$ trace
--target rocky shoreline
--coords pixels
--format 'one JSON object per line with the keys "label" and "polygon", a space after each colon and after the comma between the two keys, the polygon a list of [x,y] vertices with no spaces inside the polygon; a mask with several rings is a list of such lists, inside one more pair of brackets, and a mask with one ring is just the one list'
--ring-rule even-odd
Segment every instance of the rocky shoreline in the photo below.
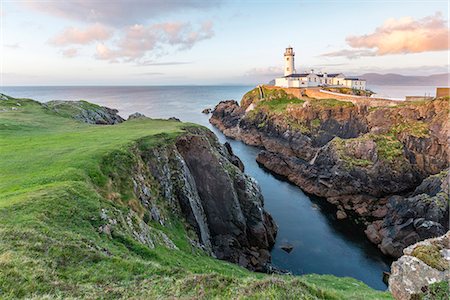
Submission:
{"label": "rocky shoreline", "polygon": [[[337,218],[344,218],[352,214],[367,225],[366,233],[371,241],[378,244],[383,253],[398,258],[406,246],[427,238],[444,234],[448,229],[448,183],[448,157],[449,151],[447,140],[449,125],[447,121],[448,99],[438,99],[426,102],[413,102],[387,106],[372,106],[330,99],[319,100],[306,97],[297,98],[280,89],[266,89],[262,100],[259,96],[259,91],[255,89],[244,96],[240,105],[234,100],[222,101],[215,108],[209,121],[227,136],[262,148],[256,159],[262,165],[269,170],[286,178],[307,192],[325,198],[338,208]],[[419,198],[423,200],[424,205],[415,205]]]}

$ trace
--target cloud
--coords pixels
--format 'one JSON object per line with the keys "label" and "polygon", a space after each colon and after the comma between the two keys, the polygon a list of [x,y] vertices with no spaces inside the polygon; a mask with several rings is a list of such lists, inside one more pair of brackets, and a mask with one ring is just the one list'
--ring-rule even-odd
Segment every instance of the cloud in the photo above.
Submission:
{"label": "cloud", "polygon": [[57,46],[63,46],[75,44],[85,45],[91,43],[95,41],[102,41],[110,39],[113,33],[111,29],[103,25],[96,23],[84,29],[82,29],[71,27],[67,28],[62,32],[58,35],[50,40],[50,43]]}
{"label": "cloud", "polygon": [[79,55],[79,49],[75,48],[67,48],[69,49],[64,49],[62,52],[62,54],[64,57],[71,58],[75,57]]}
{"label": "cloud", "polygon": [[272,77],[278,77],[282,75],[283,73],[283,68],[278,66],[272,66],[268,67],[258,68],[253,68],[247,71],[244,76],[253,76]]}
{"label": "cloud", "polygon": [[345,49],[341,50],[325,53],[320,56],[331,57],[339,57],[344,56],[350,59],[354,59],[359,58],[363,56],[375,56],[377,55],[375,51],[371,50],[364,50]]}
{"label": "cloud", "polygon": [[217,0],[202,1],[194,0],[163,0],[126,0],[104,1],[79,0],[63,1],[35,1],[29,0],[24,2],[27,7],[58,17],[91,23],[97,22],[114,26],[121,26],[129,24],[140,24],[155,17],[189,9],[205,9],[217,6],[223,1]]}
{"label": "cloud", "polygon": [[150,61],[144,61],[140,62],[139,66],[162,66],[175,65],[179,65],[190,64],[193,62],[189,61],[184,61],[186,62],[181,61],[177,61],[159,62],[152,61],[148,60]]}
{"label": "cloud", "polygon": [[349,58],[355,58],[363,56],[379,56],[391,54],[396,54],[417,53],[433,51],[442,51],[450,49],[449,44],[449,36],[450,32],[446,21],[440,12],[434,15],[415,20],[411,17],[406,17],[398,19],[387,19],[382,26],[376,28],[375,32],[369,34],[358,36],[350,36],[346,38],[346,42],[353,49],[347,49],[323,54],[323,56],[345,56]]}
{"label": "cloud", "polygon": [[19,43],[15,43],[13,44],[4,44],[3,46],[10,49],[17,50],[15,49],[20,49],[21,47]]}
{"label": "cloud", "polygon": [[142,73],[134,74],[137,76],[153,76],[164,75],[164,73],[156,72],[144,72],[146,73]]}
{"label": "cloud", "polygon": [[[102,60],[107,60],[111,62],[117,62],[121,61],[128,62],[134,61],[140,63],[146,56],[150,52],[155,52],[159,51],[166,45],[175,46],[180,50],[190,49],[197,43],[203,40],[211,38],[214,34],[212,27],[212,22],[208,21],[203,23],[196,30],[190,23],[174,22],[155,24],[147,26],[141,25],[135,25],[128,27],[112,48],[103,43],[98,43],[95,58]],[[142,62],[148,64],[148,60]]]}

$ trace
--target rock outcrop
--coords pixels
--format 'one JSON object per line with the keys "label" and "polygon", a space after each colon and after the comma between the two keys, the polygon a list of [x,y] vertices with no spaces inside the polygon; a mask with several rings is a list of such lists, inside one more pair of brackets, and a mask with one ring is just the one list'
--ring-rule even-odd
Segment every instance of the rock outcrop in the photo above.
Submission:
{"label": "rock outcrop", "polygon": [[[437,99],[432,101],[403,103],[396,106],[369,106],[365,103],[361,104],[329,99],[297,98],[282,91],[273,88],[264,90],[264,99],[260,98],[260,91],[256,89],[246,94],[241,101],[241,107],[235,100],[221,101],[215,108],[209,122],[218,128],[227,136],[241,140],[245,143],[263,148],[256,160],[264,167],[273,172],[283,176],[307,192],[325,198],[338,207],[340,217],[349,216],[361,218],[366,225],[378,220],[378,223],[368,229],[368,234],[373,242],[380,243],[383,239],[379,233],[383,219],[392,207],[408,206],[407,202],[411,193],[428,176],[438,173],[449,166],[447,158],[450,153],[447,141],[449,131],[448,114],[448,99]],[[424,220],[417,220],[416,225],[429,233],[420,233],[414,238],[398,235],[395,243],[400,243],[396,250],[387,250],[388,246],[384,247],[387,254],[398,257],[403,247],[422,239],[439,234],[449,225],[440,223],[443,219],[433,221],[442,225],[438,230],[436,226],[426,227],[429,222],[420,223],[428,218],[424,216]],[[423,212],[419,212],[414,218],[420,219]],[[402,197],[393,198],[394,194]]]}
{"label": "rock outcrop", "polygon": [[[217,258],[235,263],[255,271],[268,271],[271,256],[269,251],[274,244],[277,228],[272,218],[263,208],[263,198],[258,184],[253,178],[243,173],[243,164],[233,153],[230,146],[221,145],[212,132],[202,128],[187,128],[186,132],[173,139],[169,138],[159,145],[149,148],[145,147],[145,141],[140,142],[133,150],[136,157],[132,165],[132,177],[135,196],[145,208],[150,219],[165,225],[168,212],[184,216],[186,222],[195,234],[195,244]],[[113,182],[117,181],[112,173]]]}
{"label": "rock outcrop", "polygon": [[[447,299],[450,295],[448,284],[450,277],[450,232],[438,238],[428,239],[410,246],[403,250],[404,255],[392,264],[389,280],[389,289],[394,297],[399,300],[422,299]],[[426,297],[426,295],[434,295],[436,297]]]}
{"label": "rock outcrop", "polygon": [[388,199],[386,215],[383,220],[376,221],[367,227],[366,234],[372,242],[378,244],[383,253],[396,257],[401,256],[403,249],[408,246],[417,242],[425,239],[442,235],[449,230],[449,173],[448,169],[438,174],[428,177],[418,186],[412,194],[407,197],[399,196],[393,196]]}
{"label": "rock outcrop", "polygon": [[44,104],[45,107],[58,114],[65,117],[71,117],[79,121],[91,124],[112,125],[120,123],[124,121],[122,117],[118,115],[118,110],[105,107],[94,104],[84,101],[68,101],[56,100],[54,101],[50,101]]}

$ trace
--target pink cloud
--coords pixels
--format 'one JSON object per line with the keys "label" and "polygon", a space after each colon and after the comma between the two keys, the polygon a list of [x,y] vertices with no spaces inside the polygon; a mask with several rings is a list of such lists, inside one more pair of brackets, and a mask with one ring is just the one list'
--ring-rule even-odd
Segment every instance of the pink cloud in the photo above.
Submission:
{"label": "pink cloud", "polygon": [[103,25],[97,23],[84,29],[70,27],[66,29],[54,38],[50,40],[50,43],[57,46],[63,46],[75,44],[85,45],[91,43],[95,41],[103,41],[109,39],[113,33],[111,29]]}
{"label": "pink cloud", "polygon": [[431,51],[439,51],[449,49],[449,29],[441,13],[437,13],[433,16],[429,16],[418,20],[408,17],[397,19],[389,19],[380,27],[376,29],[374,33],[361,36],[351,36],[346,39],[349,45],[354,48],[363,48],[376,49],[377,55],[381,55],[401,53],[417,53]]}
{"label": "pink cloud", "polygon": [[123,61],[127,62],[134,61],[139,62],[151,52],[160,51],[166,45],[175,46],[182,50],[191,48],[197,43],[203,40],[211,38],[214,34],[212,28],[212,22],[206,22],[202,24],[196,29],[189,23],[175,22],[170,23],[163,23],[146,26],[142,25],[134,25],[127,28],[122,36],[116,43],[113,48],[109,47],[102,43],[97,45],[96,58],[113,62]]}
{"label": "pink cloud", "polygon": [[354,59],[359,58],[363,56],[376,56],[377,54],[376,52],[372,50],[360,49],[344,49],[336,51],[335,51],[322,54],[321,56],[334,57],[339,57],[344,56],[350,59]]}
{"label": "pink cloud", "polygon": [[62,54],[64,57],[71,58],[75,57],[79,55],[79,49],[75,48],[67,48],[69,49],[64,49],[62,52]]}
{"label": "pink cloud", "polygon": [[388,19],[372,33],[359,36],[350,36],[346,38],[347,44],[353,49],[345,49],[324,54],[321,56],[345,56],[349,58],[357,58],[363,56],[378,56],[392,54],[419,53],[433,51],[442,51],[450,49],[449,44],[449,36],[450,32],[446,20],[444,20],[441,13],[437,13],[434,15],[415,20],[411,17],[406,17],[398,19]]}

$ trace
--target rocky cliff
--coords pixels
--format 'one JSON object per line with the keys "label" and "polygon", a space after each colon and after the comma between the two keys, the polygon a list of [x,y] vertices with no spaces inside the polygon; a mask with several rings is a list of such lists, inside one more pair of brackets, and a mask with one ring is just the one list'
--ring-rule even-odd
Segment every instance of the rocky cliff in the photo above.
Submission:
{"label": "rocky cliff", "polygon": [[399,300],[422,299],[449,299],[450,295],[449,285],[450,275],[450,231],[444,235],[437,238],[428,239],[410,246],[403,250],[403,256],[392,264],[392,272],[389,278],[389,289],[394,297]]}
{"label": "rocky cliff", "polygon": [[97,105],[86,101],[75,101],[53,100],[55,101],[50,101],[44,104],[45,107],[53,112],[65,117],[70,117],[82,122],[90,124],[107,125],[112,125],[120,123],[124,121],[122,117],[118,115],[118,110],[102,106]]}
{"label": "rocky cliff", "polygon": [[231,148],[220,144],[215,136],[206,129],[192,126],[176,138],[161,137],[165,141],[149,147],[144,138],[132,149],[133,155],[132,163],[128,166],[131,177],[117,176],[115,171],[108,174],[112,179],[111,190],[107,193],[111,195],[114,188],[119,189],[131,180],[135,197],[143,207],[148,218],[162,224],[169,218],[168,214],[183,215],[194,234],[191,242],[215,257],[241,265],[251,270],[266,271],[271,256],[269,251],[274,243],[277,229],[272,217],[263,209],[263,198],[256,180],[243,173],[243,164],[232,152]]}
{"label": "rocky cliff", "polygon": [[[397,206],[389,197],[396,195],[408,196],[426,178],[448,167],[448,158],[449,151],[447,140],[449,125],[447,121],[448,107],[448,99],[438,99],[427,102],[417,102],[401,103],[394,106],[374,106],[331,99],[316,99],[303,96],[298,98],[283,91],[271,88],[264,90],[262,99],[256,89],[246,94],[241,101],[241,106],[235,101],[224,101],[218,104],[213,112],[210,122],[217,127],[227,136],[241,140],[248,144],[264,147],[256,159],[260,164],[271,171],[283,176],[309,193],[326,198],[338,208],[338,217],[342,218],[351,215],[363,219],[366,224],[378,220],[383,220],[389,209],[388,204]],[[448,222],[444,217],[448,212],[448,204],[445,204],[440,219],[444,229],[448,228]],[[401,243],[405,246],[417,241],[417,239],[406,239]],[[384,251],[394,256],[399,256],[399,251]],[[379,240],[371,238],[375,243]]]}

